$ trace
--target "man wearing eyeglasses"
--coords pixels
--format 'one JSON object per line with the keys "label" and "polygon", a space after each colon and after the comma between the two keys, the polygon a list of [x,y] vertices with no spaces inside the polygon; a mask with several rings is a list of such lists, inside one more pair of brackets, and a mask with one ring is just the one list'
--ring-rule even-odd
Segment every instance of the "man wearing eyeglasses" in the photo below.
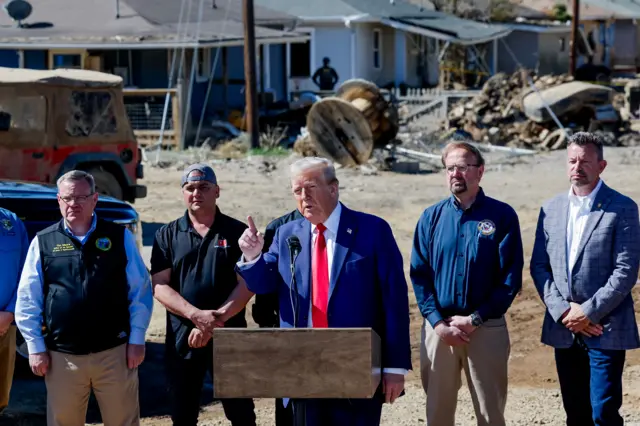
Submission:
{"label": "man wearing eyeglasses", "polygon": [[457,393],[461,383],[461,368],[465,372],[479,425],[503,426],[507,392],[507,367],[510,350],[510,340],[504,316],[522,286],[523,250],[517,213],[508,205],[487,196],[479,185],[484,172],[484,159],[478,149],[463,140],[448,143],[443,152],[442,159],[451,196],[426,209],[417,223],[411,259],[410,275],[420,310],[425,319],[422,328],[421,357],[421,375],[423,387],[427,395],[427,423],[440,426],[454,426],[457,398]]}
{"label": "man wearing eyeglasses", "polygon": [[62,218],[59,222],[37,233],[29,248],[19,284],[16,308],[16,322],[28,346],[30,367],[35,375],[44,376],[47,390],[47,424],[51,426],[79,426],[85,424],[87,405],[91,389],[95,393],[104,423],[108,425],[139,425],[138,384],[138,366],[142,363],[145,353],[145,334],[151,318],[153,301],[150,277],[130,231],[122,226],[100,219],[94,212],[98,198],[93,177],[84,171],[75,170],[62,175],[57,182],[59,206]]}

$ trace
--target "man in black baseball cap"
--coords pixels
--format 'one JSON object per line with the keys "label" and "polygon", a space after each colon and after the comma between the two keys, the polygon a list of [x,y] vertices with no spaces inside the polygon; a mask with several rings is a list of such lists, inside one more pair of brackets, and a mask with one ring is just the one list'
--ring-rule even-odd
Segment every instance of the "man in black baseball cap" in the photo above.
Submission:
{"label": "man in black baseball cap", "polygon": [[[151,272],[155,298],[167,308],[166,354],[170,392],[171,417],[174,425],[195,426],[198,420],[200,396],[205,374],[213,367],[211,338],[214,327],[246,327],[245,306],[253,295],[246,287],[244,280],[235,273],[235,264],[242,254],[237,243],[247,225],[222,213],[217,204],[220,192],[215,173],[211,167],[205,164],[194,164],[184,170],[182,178],[182,190],[186,211],[182,217],[160,228],[156,234],[151,257]],[[222,403],[226,416],[234,426],[256,426],[253,399],[222,399]]]}
{"label": "man in black baseball cap", "polygon": [[215,173],[211,167],[205,164],[199,163],[198,164],[194,164],[185,169],[182,176],[182,187],[184,187],[186,183],[191,182],[196,182],[203,181],[208,182],[214,185],[217,185],[217,179]]}

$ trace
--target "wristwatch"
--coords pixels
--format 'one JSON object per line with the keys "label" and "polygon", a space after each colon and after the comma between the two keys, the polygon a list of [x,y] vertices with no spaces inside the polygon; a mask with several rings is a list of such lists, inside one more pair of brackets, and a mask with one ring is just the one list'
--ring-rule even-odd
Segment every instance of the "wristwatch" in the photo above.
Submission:
{"label": "wristwatch", "polygon": [[483,323],[483,321],[479,314],[476,312],[474,312],[470,315],[472,324],[474,327],[478,327],[482,325]]}

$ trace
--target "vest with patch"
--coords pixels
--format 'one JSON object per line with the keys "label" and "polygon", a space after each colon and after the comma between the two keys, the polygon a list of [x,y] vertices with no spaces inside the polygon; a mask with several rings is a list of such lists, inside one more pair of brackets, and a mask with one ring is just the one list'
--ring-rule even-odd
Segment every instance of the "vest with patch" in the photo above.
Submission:
{"label": "vest with patch", "polygon": [[48,349],[61,352],[80,355],[99,352],[110,349],[127,342],[130,333],[128,287],[126,272],[127,260],[124,245],[124,227],[120,225],[98,219],[94,230],[85,241],[84,245],[66,233],[62,221],[37,233],[39,244],[44,285],[44,337]]}

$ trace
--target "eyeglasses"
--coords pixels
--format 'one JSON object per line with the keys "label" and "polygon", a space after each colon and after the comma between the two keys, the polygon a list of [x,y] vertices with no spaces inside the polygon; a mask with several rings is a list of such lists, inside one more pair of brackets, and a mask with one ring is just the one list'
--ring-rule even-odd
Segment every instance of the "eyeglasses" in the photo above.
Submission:
{"label": "eyeglasses", "polygon": [[462,173],[464,173],[468,171],[469,167],[479,167],[479,165],[475,164],[468,164],[464,165],[454,165],[446,166],[446,172],[450,174],[454,173],[456,169]]}
{"label": "eyeglasses", "polygon": [[67,204],[69,204],[73,201],[77,204],[83,204],[87,202],[92,196],[95,193],[92,193],[87,195],[73,196],[68,196],[60,197],[61,200]]}

